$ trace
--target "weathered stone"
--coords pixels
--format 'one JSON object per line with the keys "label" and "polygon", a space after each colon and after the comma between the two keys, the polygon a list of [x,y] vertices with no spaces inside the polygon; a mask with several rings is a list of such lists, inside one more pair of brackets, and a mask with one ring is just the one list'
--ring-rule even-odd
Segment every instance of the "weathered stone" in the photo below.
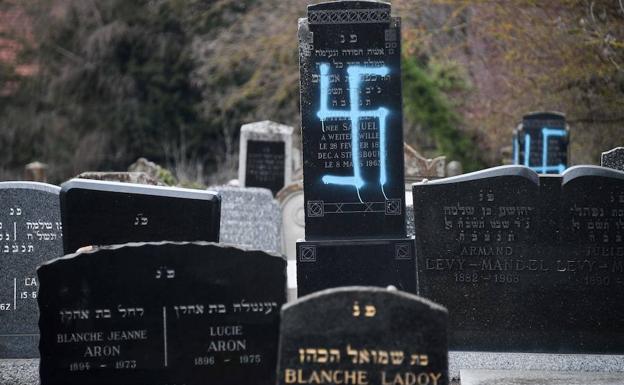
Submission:
{"label": "weathered stone", "polygon": [[266,251],[281,252],[281,231],[282,221],[280,208],[271,191],[263,188],[245,188],[225,186],[218,186],[210,188],[221,195],[221,209],[220,242]]}

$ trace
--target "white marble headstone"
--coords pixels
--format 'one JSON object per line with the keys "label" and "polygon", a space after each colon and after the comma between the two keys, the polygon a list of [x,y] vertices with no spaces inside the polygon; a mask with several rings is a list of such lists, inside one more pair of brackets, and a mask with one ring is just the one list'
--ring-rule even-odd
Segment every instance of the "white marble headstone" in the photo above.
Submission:
{"label": "white marble headstone", "polygon": [[292,175],[292,137],[293,131],[292,127],[269,121],[263,121],[243,125],[241,128],[239,156],[239,181],[241,187],[259,187],[266,188],[272,191],[274,195],[282,188],[290,183]]}

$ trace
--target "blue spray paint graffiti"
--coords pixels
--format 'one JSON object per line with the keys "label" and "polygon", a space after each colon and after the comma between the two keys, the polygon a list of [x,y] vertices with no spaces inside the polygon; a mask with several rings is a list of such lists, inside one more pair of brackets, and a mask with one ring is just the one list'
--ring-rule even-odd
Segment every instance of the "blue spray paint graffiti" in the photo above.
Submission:
{"label": "blue spray paint graffiti", "polygon": [[539,166],[530,164],[531,144],[532,139],[529,133],[525,133],[524,140],[524,156],[523,163],[520,163],[519,137],[515,137],[513,143],[513,152],[514,164],[518,165],[521,164],[530,168],[537,172],[544,174],[551,173],[563,173],[567,165],[561,164],[552,165],[548,164],[549,156],[548,146],[550,137],[566,137],[568,132],[564,129],[554,129],[545,127],[541,129],[542,149],[541,158],[543,163]]}
{"label": "blue spray paint graffiti", "polygon": [[323,124],[325,120],[335,118],[349,119],[351,123],[351,147],[353,170],[353,176],[340,176],[326,175],[322,177],[322,181],[326,184],[347,185],[354,186],[361,202],[360,190],[365,184],[362,175],[359,156],[360,152],[360,136],[359,121],[363,118],[374,118],[379,119],[380,155],[380,184],[383,195],[387,199],[384,189],[387,179],[386,120],[389,114],[389,109],[382,107],[375,110],[360,110],[360,95],[362,79],[365,75],[387,76],[390,72],[387,67],[376,67],[350,66],[347,70],[349,77],[350,110],[332,110],[328,108],[330,64],[320,64],[320,109],[317,115]]}

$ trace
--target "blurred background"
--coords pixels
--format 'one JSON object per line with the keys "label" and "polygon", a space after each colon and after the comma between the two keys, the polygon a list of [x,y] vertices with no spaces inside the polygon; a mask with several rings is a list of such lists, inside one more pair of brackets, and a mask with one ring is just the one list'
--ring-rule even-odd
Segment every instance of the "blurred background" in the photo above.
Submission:
{"label": "blurred background", "polygon": [[[34,161],[46,162],[49,182],[59,183],[86,170],[124,170],[140,156],[166,167],[180,182],[201,185],[223,183],[237,176],[240,126],[245,123],[270,119],[300,129],[297,18],[305,17],[307,0],[0,0],[0,180],[24,178],[24,165]],[[405,142],[428,157],[442,155],[461,162],[466,172],[510,161],[513,130],[527,112],[540,110],[564,112],[571,129],[570,164],[599,164],[600,153],[624,143],[624,5],[622,0],[537,1],[533,0],[393,0],[394,14],[403,18],[403,78]]]}

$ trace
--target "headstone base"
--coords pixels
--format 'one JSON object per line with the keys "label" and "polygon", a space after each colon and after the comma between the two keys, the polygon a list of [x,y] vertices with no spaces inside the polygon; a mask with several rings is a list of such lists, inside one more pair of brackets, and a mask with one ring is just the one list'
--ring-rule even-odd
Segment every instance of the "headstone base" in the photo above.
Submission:
{"label": "headstone base", "polygon": [[18,335],[8,335],[0,336],[0,357],[9,359],[28,358],[35,358],[39,356],[38,344],[39,338],[38,334],[20,334]]}
{"label": "headstone base", "polygon": [[7,385],[39,385],[40,382],[39,377],[39,359],[0,359],[0,384]]}
{"label": "headstone base", "polygon": [[568,372],[542,371],[518,370],[509,371],[501,370],[461,370],[461,385],[524,385],[528,384],[535,385],[620,385],[624,383],[624,373]]}
{"label": "headstone base", "polygon": [[[516,371],[579,372],[607,372],[624,374],[624,355],[575,354],[516,353],[483,352],[449,351],[449,378],[459,378],[461,372],[468,370],[493,370]],[[465,385],[462,378],[462,385]]]}
{"label": "headstone base", "polygon": [[325,289],[347,286],[370,286],[385,287],[392,285],[401,291],[416,293],[414,242],[413,238],[401,238],[399,239],[301,241],[297,243],[297,285],[299,297]]}

